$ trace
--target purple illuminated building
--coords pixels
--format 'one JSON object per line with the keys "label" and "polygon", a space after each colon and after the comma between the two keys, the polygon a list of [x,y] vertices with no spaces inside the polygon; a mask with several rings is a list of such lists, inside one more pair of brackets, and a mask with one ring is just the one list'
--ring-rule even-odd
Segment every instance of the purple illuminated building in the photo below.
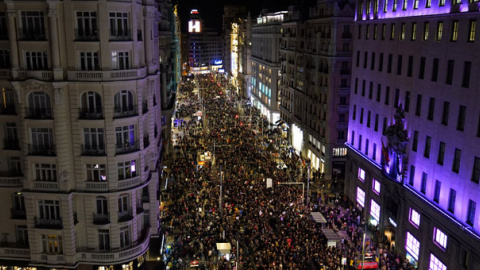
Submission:
{"label": "purple illuminated building", "polygon": [[479,17],[479,1],[411,0],[357,1],[351,101],[347,143],[348,149],[347,174],[345,191],[362,208],[371,228],[378,229],[381,236],[387,237],[391,245],[420,269],[480,269],[480,212],[475,209],[479,200],[480,160],[480,109],[477,103],[480,99],[479,82],[473,78],[479,71],[479,35],[476,25]]}

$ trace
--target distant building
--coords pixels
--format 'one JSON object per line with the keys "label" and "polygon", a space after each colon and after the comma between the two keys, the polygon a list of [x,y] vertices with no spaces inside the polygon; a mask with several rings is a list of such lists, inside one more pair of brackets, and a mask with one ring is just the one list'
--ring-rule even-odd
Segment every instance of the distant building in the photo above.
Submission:
{"label": "distant building", "polygon": [[223,57],[224,61],[223,66],[228,75],[232,74],[232,24],[234,23],[238,25],[240,24],[239,22],[246,18],[248,10],[246,6],[238,5],[225,5],[224,8],[222,29],[224,38],[223,37],[224,43],[223,49],[224,47]]}

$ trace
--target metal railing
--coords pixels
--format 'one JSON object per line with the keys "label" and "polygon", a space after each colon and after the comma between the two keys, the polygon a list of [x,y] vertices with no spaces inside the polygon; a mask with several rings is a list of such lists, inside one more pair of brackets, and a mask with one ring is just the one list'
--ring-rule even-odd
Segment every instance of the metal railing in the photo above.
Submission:
{"label": "metal railing", "polygon": [[53,113],[52,108],[35,108],[27,107],[25,112],[25,116],[26,118],[35,119],[53,119]]}
{"label": "metal railing", "polygon": [[4,145],[3,149],[8,150],[20,150],[19,144],[19,140],[17,138],[13,139],[9,138],[5,138],[3,139]]}
{"label": "metal railing", "polygon": [[11,208],[11,218],[14,219],[26,219],[26,210],[24,209],[17,209]]}
{"label": "metal railing", "polygon": [[79,111],[79,118],[82,119],[103,119],[103,110],[100,108],[92,109],[80,108]]}
{"label": "metal railing", "polygon": [[78,41],[98,41],[99,39],[98,30],[96,29],[85,30],[75,29],[75,39]]}
{"label": "metal railing", "polygon": [[31,29],[19,28],[18,31],[19,40],[30,41],[43,41],[47,40],[46,36],[45,29]]}
{"label": "metal railing", "polygon": [[8,104],[6,105],[0,104],[0,114],[3,115],[15,115],[17,114],[16,109],[14,104]]}
{"label": "metal railing", "polygon": [[118,222],[121,222],[128,221],[132,219],[133,219],[132,209],[131,211],[131,209],[126,211],[120,212],[118,212]]}
{"label": "metal railing", "polygon": [[50,219],[35,217],[34,219],[35,227],[38,228],[60,229],[64,228],[63,227],[62,219],[60,218],[54,219]]}
{"label": "metal railing", "polygon": [[110,222],[110,215],[107,213],[94,213],[93,216],[93,223],[97,225],[102,225],[111,223]]}
{"label": "metal railing", "polygon": [[119,154],[132,152],[140,150],[140,145],[138,140],[136,140],[136,141],[132,143],[128,142],[125,142],[121,144],[117,144],[116,147],[116,154]]}
{"label": "metal railing", "polygon": [[110,40],[117,41],[131,41],[132,39],[132,34],[130,29],[110,29],[109,34],[110,32]]}
{"label": "metal railing", "polygon": [[104,156],[106,152],[105,150],[105,146],[103,145],[93,146],[95,145],[83,145],[82,143],[82,155],[87,156]]}
{"label": "metal railing", "polygon": [[138,113],[137,106],[135,105],[133,106],[129,106],[126,108],[114,108],[114,118],[120,118],[133,116],[138,115]]}
{"label": "metal railing", "polygon": [[31,155],[40,155],[55,156],[56,154],[56,146],[52,144],[50,145],[44,145],[28,144],[28,154]]}

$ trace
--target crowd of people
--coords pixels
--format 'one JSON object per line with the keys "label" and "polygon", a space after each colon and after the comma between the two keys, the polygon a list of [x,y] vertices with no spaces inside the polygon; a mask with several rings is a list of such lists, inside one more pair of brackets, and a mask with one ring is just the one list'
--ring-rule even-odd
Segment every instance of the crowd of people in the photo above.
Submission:
{"label": "crowd of people", "polygon": [[[192,260],[203,262],[206,269],[302,269],[317,270],[357,269],[358,260],[364,249],[362,240],[364,224],[362,211],[344,197],[330,204],[326,202],[326,195],[317,190],[312,190],[310,198],[306,199],[300,185],[291,184],[305,178],[305,172],[302,168],[303,159],[288,147],[282,148],[278,132],[265,132],[271,129],[259,111],[233,95],[226,95],[222,87],[210,76],[197,76],[197,93],[193,92],[193,85],[183,88],[177,104],[177,117],[181,118],[179,129],[183,131],[176,139],[177,151],[172,158],[170,167],[168,192],[169,201],[162,213],[163,230],[174,239],[167,264],[170,269],[182,269]],[[370,241],[367,248],[378,258],[379,269],[411,269],[404,259],[396,255],[392,250],[379,248]],[[327,240],[322,228],[329,228],[346,232],[347,237],[334,247],[327,247]],[[311,217],[310,212],[321,212],[328,222],[324,225],[318,224]],[[218,251],[216,243],[231,243],[231,251]],[[214,154],[211,160],[200,166],[198,161],[207,152]],[[192,116],[199,108],[204,109],[201,119]],[[278,159],[282,159],[287,168],[278,167]],[[268,178],[272,179],[272,185],[267,187]],[[321,173],[314,176],[321,178]]]}

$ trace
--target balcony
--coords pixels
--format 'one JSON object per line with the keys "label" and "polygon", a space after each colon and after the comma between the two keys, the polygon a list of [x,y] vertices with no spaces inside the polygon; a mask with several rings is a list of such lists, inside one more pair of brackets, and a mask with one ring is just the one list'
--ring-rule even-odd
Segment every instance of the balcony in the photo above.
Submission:
{"label": "balcony", "polygon": [[108,213],[104,214],[105,213],[94,213],[93,216],[93,224],[98,225],[102,225],[109,224],[110,222],[110,217]]}
{"label": "balcony", "polygon": [[36,228],[53,229],[62,229],[63,227],[62,219],[61,218],[55,219],[50,219],[35,217],[34,220],[35,226]]}
{"label": "balcony", "polygon": [[83,108],[79,109],[79,119],[92,119],[94,120],[99,119],[103,119],[103,112],[101,108],[93,109],[92,109]]}
{"label": "balcony", "polygon": [[33,108],[27,107],[25,113],[25,118],[30,119],[53,119],[53,115],[52,108]]}
{"label": "balcony", "polygon": [[126,142],[122,144],[119,145],[118,143],[116,146],[116,154],[124,154],[134,152],[140,150],[140,145],[138,140],[132,143],[130,142]]}
{"label": "balcony", "polygon": [[11,170],[13,171],[1,171],[0,174],[0,187],[22,187],[23,185],[24,176],[21,172],[15,171]]}
{"label": "balcony", "polygon": [[0,104],[0,115],[15,115],[17,114],[16,109],[14,104],[9,104],[3,105],[5,104]]}
{"label": "balcony", "polygon": [[38,190],[51,191],[58,191],[59,189],[59,183],[55,181],[38,181],[38,180],[33,183],[33,185],[34,189]]}
{"label": "balcony", "polygon": [[17,32],[20,41],[44,41],[48,40],[46,38],[45,30],[43,29],[29,29],[19,28]]}
{"label": "balcony", "polygon": [[30,250],[28,244],[29,243],[4,243],[0,245],[0,257],[4,258],[19,259],[30,259]]}
{"label": "balcony", "polygon": [[11,219],[26,219],[26,213],[25,209],[17,209],[11,208]]}
{"label": "balcony", "polygon": [[122,180],[118,180],[118,189],[126,189],[137,186],[140,184],[141,184],[142,180],[139,175],[135,177]]}
{"label": "balcony", "polygon": [[6,69],[0,69],[0,79],[7,79],[5,80],[11,79],[12,76],[11,71],[12,70]]}
{"label": "balcony", "polygon": [[118,212],[118,222],[124,222],[132,220],[133,218],[132,210],[126,210],[128,211]]}
{"label": "balcony", "polygon": [[99,41],[98,30],[96,29],[87,30],[75,29],[75,40],[78,41]]}
{"label": "balcony", "polygon": [[114,118],[122,118],[134,116],[138,116],[138,113],[137,106],[129,106],[126,108],[115,108],[114,111]]}
{"label": "balcony", "polygon": [[53,80],[53,71],[49,70],[19,70],[18,75],[18,79],[20,80],[35,79],[43,81],[49,81]]}
{"label": "balcony", "polygon": [[82,189],[88,191],[100,192],[104,191],[108,191],[108,182],[106,181],[96,182],[98,181],[88,181],[84,183],[84,186],[80,187],[78,187],[78,189]]}
{"label": "balcony", "polygon": [[106,153],[104,145],[83,145],[82,143],[82,155],[85,156],[105,156]]}
{"label": "balcony", "polygon": [[132,34],[130,29],[110,29],[110,41],[132,41]]}
{"label": "balcony", "polygon": [[29,155],[48,156],[56,156],[56,146],[52,144],[53,145],[44,145],[28,144],[28,153]]}
{"label": "balcony", "polygon": [[5,138],[3,139],[4,145],[3,149],[6,150],[20,150],[19,143],[18,139],[16,138]]}
{"label": "balcony", "polygon": [[120,70],[100,71],[68,71],[68,79],[75,81],[103,81],[126,80],[131,80],[145,77],[147,73],[146,67],[142,67],[140,68]]}

